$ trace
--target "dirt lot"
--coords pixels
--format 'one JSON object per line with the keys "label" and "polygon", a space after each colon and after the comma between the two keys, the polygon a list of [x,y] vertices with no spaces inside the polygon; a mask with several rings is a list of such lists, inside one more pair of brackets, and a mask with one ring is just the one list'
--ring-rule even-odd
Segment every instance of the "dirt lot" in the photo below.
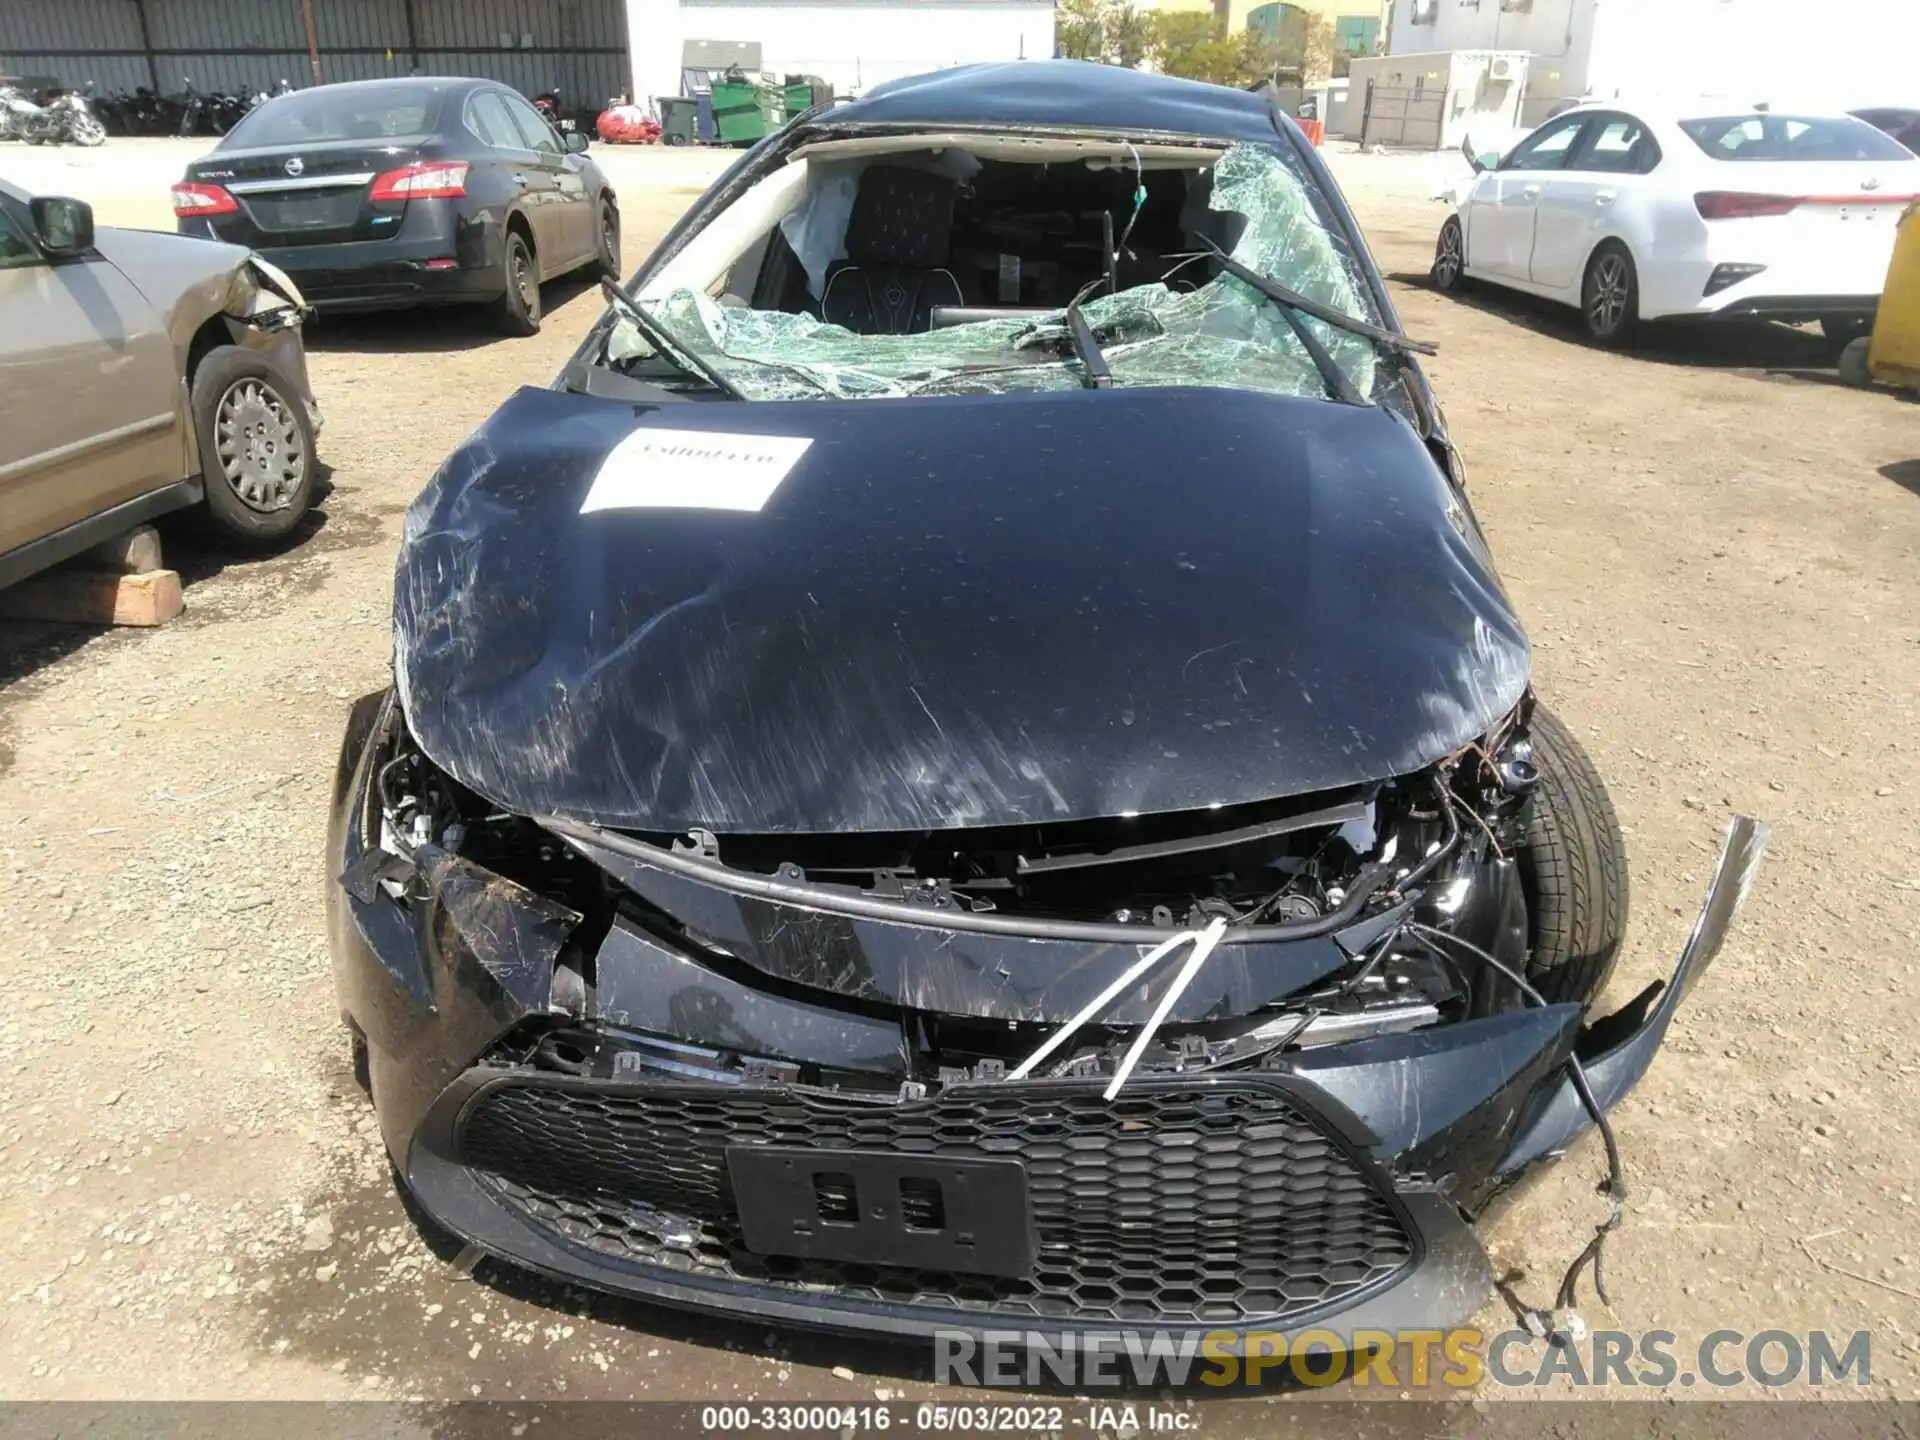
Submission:
{"label": "dirt lot", "polygon": [[[598,308],[581,285],[559,284],[539,338],[506,342],[455,316],[323,323],[309,334],[334,488],[322,514],[284,554],[245,563],[179,545],[188,613],[161,632],[99,634],[0,624],[0,972],[6,1076],[0,1108],[0,1388],[7,1397],[919,1397],[905,1358],[554,1292],[485,1266],[469,1279],[426,1246],[396,1197],[335,1018],[321,916],[323,830],[332,758],[349,700],[386,681],[390,571],[403,510],[442,456],[517,385],[547,381]],[[1698,1335],[1718,1327],[1873,1331],[1873,1394],[1920,1397],[1920,1059],[1913,1048],[1920,879],[1914,848],[1920,766],[1920,410],[1897,397],[1840,389],[1816,340],[1788,331],[1673,336],[1626,358],[1577,344],[1572,313],[1489,295],[1448,301],[1420,281],[1438,219],[1430,162],[1335,157],[1412,332],[1443,344],[1430,369],[1467,458],[1473,494],[1535,640],[1540,689],[1586,739],[1614,790],[1631,846],[1634,921],[1619,996],[1666,970],[1679,952],[1730,808],[1774,823],[1772,858],[1729,948],[1682,1015],[1655,1071],[1616,1115],[1633,1191],[1629,1221],[1609,1250],[1613,1312],[1589,1306],[1588,1322]],[[162,188],[187,153],[178,143],[120,141],[97,154],[0,152],[0,171],[96,201],[106,221],[167,224]],[[1490,1231],[1495,1258],[1546,1290],[1600,1211],[1590,1142]],[[631,267],[715,167],[715,156],[617,154]]]}

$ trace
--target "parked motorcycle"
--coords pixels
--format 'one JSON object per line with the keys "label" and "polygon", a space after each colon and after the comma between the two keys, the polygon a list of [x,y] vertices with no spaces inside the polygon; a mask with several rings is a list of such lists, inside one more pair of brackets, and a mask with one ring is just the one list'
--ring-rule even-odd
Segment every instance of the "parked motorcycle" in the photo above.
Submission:
{"label": "parked motorcycle", "polygon": [[216,92],[207,96],[203,118],[211,133],[223,135],[229,131],[247,111],[248,105],[240,96],[223,92]]}
{"label": "parked motorcycle", "polygon": [[179,109],[175,133],[181,137],[203,132],[206,118],[207,98],[198,93],[190,76],[183,76],[183,90],[175,99]]}
{"label": "parked motorcycle", "polygon": [[577,127],[574,117],[564,114],[561,95],[557,88],[535,96],[533,103],[535,107],[549,124],[562,133],[573,132]]}
{"label": "parked motorcycle", "polygon": [[28,144],[73,143],[89,147],[100,145],[106,138],[106,128],[92,112],[83,93],[71,90],[50,91],[44,103],[40,103],[15,86],[0,87],[0,126],[9,138],[17,138]]}
{"label": "parked motorcycle", "polygon": [[110,136],[131,134],[130,113],[133,97],[125,92],[113,92],[94,98],[91,103],[92,110]]}

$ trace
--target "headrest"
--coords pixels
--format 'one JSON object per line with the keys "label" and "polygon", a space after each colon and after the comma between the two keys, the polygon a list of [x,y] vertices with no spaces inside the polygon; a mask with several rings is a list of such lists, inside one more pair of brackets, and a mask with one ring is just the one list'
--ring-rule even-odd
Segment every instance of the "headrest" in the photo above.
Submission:
{"label": "headrest", "polygon": [[937,269],[948,264],[955,199],[955,182],[935,173],[903,167],[875,164],[862,173],[846,237],[847,257],[854,264],[881,265],[912,269]]}

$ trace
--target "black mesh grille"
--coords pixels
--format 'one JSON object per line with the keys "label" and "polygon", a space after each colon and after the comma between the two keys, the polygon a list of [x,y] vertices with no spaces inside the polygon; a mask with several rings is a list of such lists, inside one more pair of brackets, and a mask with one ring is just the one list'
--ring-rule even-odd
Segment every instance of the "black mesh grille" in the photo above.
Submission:
{"label": "black mesh grille", "polygon": [[[615,1090],[592,1084],[511,1083],[484,1093],[463,1123],[462,1161],[491,1178],[505,1199],[549,1230],[621,1261],[886,1303],[1058,1319],[1231,1323],[1288,1317],[1356,1296],[1409,1264],[1414,1247],[1394,1208],[1335,1143],[1279,1095],[1251,1085],[1176,1086],[1140,1081],[1110,1104],[1094,1089],[1013,1084],[950,1091],[927,1101],[880,1105],[783,1093],[682,1086]],[[1015,1279],[754,1255],[743,1244],[723,1157],[726,1145],[755,1143],[1021,1159],[1026,1164],[1036,1241],[1033,1274]]]}

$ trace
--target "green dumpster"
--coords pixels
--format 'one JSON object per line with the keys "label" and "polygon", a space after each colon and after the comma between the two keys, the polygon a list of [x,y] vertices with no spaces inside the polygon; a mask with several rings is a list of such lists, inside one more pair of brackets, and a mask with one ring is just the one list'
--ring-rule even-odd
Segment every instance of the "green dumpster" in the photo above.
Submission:
{"label": "green dumpster", "polygon": [[723,145],[750,145],[784,123],[786,116],[781,92],[773,87],[747,82],[722,81],[714,83],[712,91],[717,138]]}
{"label": "green dumpster", "polygon": [[786,113],[790,119],[816,106],[830,104],[834,98],[832,86],[823,78],[814,75],[788,76],[785,88]]}

